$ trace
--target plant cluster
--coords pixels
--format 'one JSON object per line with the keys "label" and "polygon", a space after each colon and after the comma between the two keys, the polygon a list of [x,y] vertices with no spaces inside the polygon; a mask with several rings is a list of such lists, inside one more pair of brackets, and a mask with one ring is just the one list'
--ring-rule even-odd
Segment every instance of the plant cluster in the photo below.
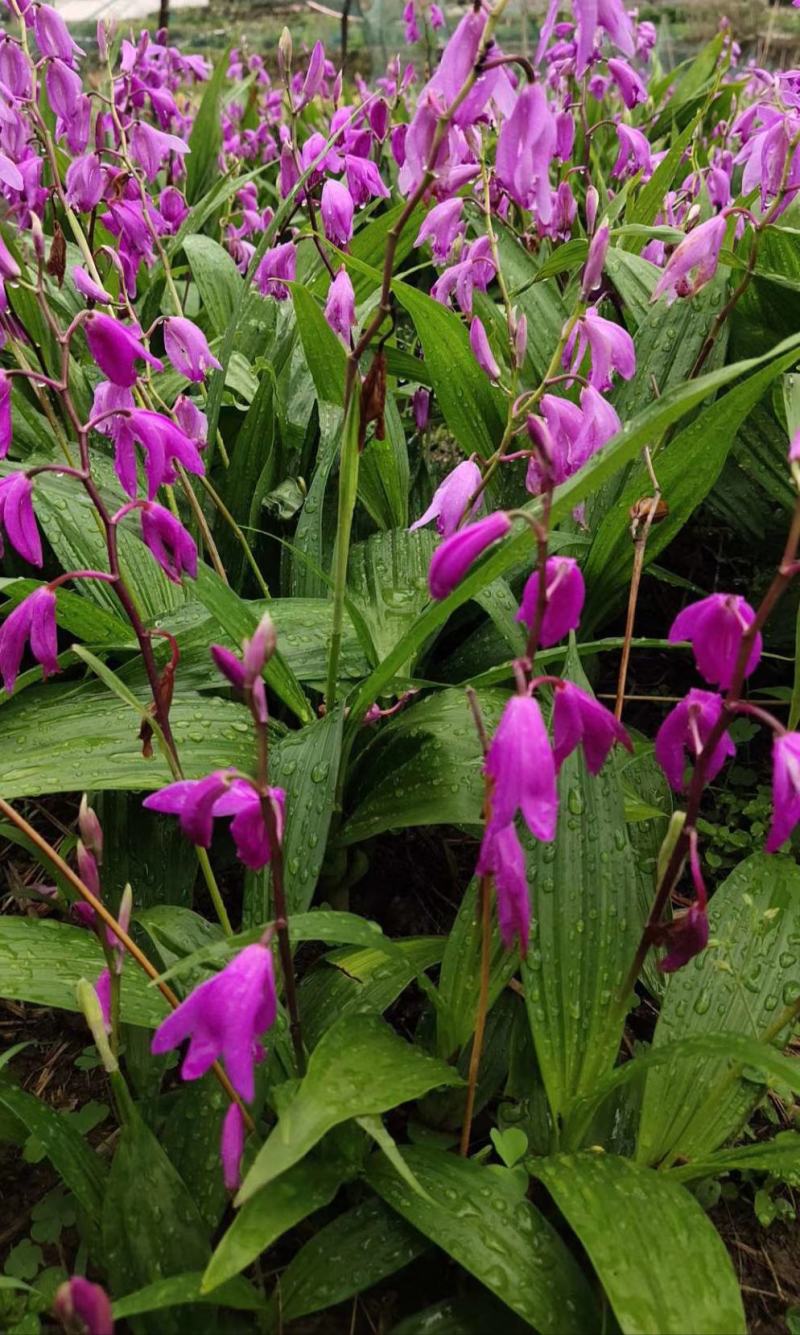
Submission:
{"label": "plant cluster", "polygon": [[[262,57],[233,49],[215,67],[143,32],[138,41],[99,25],[94,65],[49,4],[8,0],[0,48],[0,527],[7,546],[0,639],[0,807],[4,834],[29,860],[0,925],[0,996],[83,1014],[110,1094],[99,1139],[15,1080],[16,1047],[1,1059],[0,1133],[46,1155],[64,1186],[44,1199],[0,1294],[6,1330],[33,1330],[47,1304],[68,1332],[279,1329],[354,1300],[438,1249],[460,1268],[427,1306],[409,1285],[391,1319],[397,1335],[433,1329],[572,1331],[743,1332],[743,1303],[730,1258],[702,1206],[730,1173],[767,1176],[760,1211],[800,1166],[800,1134],[789,1128],[800,1076],[789,1047],[800,1006],[800,873],[786,850],[800,818],[800,676],[788,700],[757,685],[772,613],[800,570],[800,397],[798,391],[800,72],[743,67],[727,24],[693,62],[664,73],[653,29],[614,0],[551,0],[532,56],[502,49],[503,0],[454,15],[425,0],[408,0],[403,17],[412,59],[394,58],[381,76],[349,85],[320,42],[299,58],[285,29],[272,75]],[[655,640],[635,636],[643,575],[714,488],[747,418],[768,413],[787,501],[784,554],[764,591],[698,590]],[[381,838],[424,827],[459,827],[473,873],[448,935],[393,937],[382,928],[369,861]],[[757,728],[771,738],[772,791],[752,793],[752,833],[728,838],[709,818],[708,792]],[[650,739],[624,726],[631,659],[654,648],[691,674],[688,692],[658,709]],[[75,1262],[32,1289],[45,1245],[70,1228],[81,1238]],[[616,697],[604,704],[588,680],[609,653],[619,662]],[[67,806],[54,839],[31,800],[56,793]],[[747,1128],[763,1105],[784,1129],[762,1138]],[[642,1034],[640,1002],[658,1022]]]}

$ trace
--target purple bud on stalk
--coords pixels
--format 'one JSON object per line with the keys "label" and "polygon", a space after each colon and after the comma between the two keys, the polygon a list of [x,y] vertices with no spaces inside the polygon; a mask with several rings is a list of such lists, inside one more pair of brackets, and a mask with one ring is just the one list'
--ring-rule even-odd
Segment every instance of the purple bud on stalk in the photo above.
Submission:
{"label": "purple bud on stalk", "polygon": [[87,849],[80,838],[76,846],[76,857],[79,875],[89,890],[97,897],[101,894],[100,880],[97,862],[92,852]]}
{"label": "purple bud on stalk", "polygon": [[103,1288],[80,1276],[74,1276],[58,1287],[53,1304],[53,1314],[68,1330],[75,1329],[76,1323],[80,1322],[86,1335],[113,1335],[113,1319],[110,1299]]}
{"label": "purple bud on stalk", "polygon": [[102,863],[103,847],[103,831],[97,814],[88,804],[87,794],[83,793],[79,807],[78,822],[81,838],[85,846],[95,857],[98,863]]}
{"label": "purple bud on stalk", "polygon": [[194,540],[177,517],[164,507],[149,500],[141,506],[141,532],[143,540],[166,575],[173,582],[179,585],[184,574],[193,579],[197,577],[197,549]]}
{"label": "purple bud on stalk", "polygon": [[343,265],[330,284],[324,310],[325,318],[332,329],[346,344],[351,330],[356,322],[354,288],[346,270]]}
{"label": "purple bud on stalk", "polygon": [[227,1191],[236,1192],[241,1184],[241,1162],[244,1150],[245,1136],[245,1125],[241,1108],[234,1101],[229,1107],[223,1120],[220,1147],[220,1156],[222,1164],[224,1185]]}
{"label": "purple bud on stalk", "polygon": [[492,382],[497,382],[500,378],[500,368],[493,355],[483,323],[478,317],[474,317],[470,326],[469,339],[471,348],[478,364]]}
{"label": "purple bud on stalk", "polygon": [[354,201],[347,188],[336,180],[330,179],[325,182],[321,195],[320,208],[326,237],[334,244],[345,249],[352,237],[353,227]]}
{"label": "purple bud on stalk", "polygon": [[609,244],[610,232],[608,226],[602,226],[594,235],[590,243],[587,259],[582,275],[581,288],[584,300],[588,300],[600,284]]}
{"label": "purple bud on stalk", "polygon": [[455,532],[440,545],[433,554],[428,575],[429,590],[432,598],[436,600],[444,599],[456,588],[474,562],[493,543],[506,536],[511,527],[511,520],[505,512],[497,511]]}

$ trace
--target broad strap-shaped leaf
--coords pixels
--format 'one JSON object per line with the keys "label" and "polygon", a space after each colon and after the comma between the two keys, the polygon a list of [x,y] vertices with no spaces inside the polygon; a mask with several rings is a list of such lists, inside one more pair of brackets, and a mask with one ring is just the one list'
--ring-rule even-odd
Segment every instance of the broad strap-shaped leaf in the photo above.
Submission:
{"label": "broad strap-shaped leaf", "polygon": [[426,294],[396,279],[392,290],[413,321],[438,402],[448,426],[466,456],[475,452],[487,459],[499,443],[503,424],[498,396],[472,354],[465,325],[456,314]]}
{"label": "broad strap-shaped leaf", "polygon": [[405,1149],[403,1156],[434,1204],[412,1191],[384,1160],[376,1156],[371,1162],[368,1175],[371,1185],[399,1214],[466,1269],[541,1335],[583,1335],[599,1329],[599,1320],[588,1285],[578,1265],[555,1230],[519,1190],[517,1181],[508,1170],[485,1167],[442,1151],[418,1147]]}
{"label": "broad strap-shaped leaf", "polygon": [[336,790],[340,761],[343,715],[339,708],[301,729],[287,734],[273,751],[271,779],[286,791],[286,826],[284,840],[284,866],[287,907],[290,914],[303,912],[310,907],[326,851],[329,830],[336,799]]}
{"label": "broad strap-shaped leaf", "polygon": [[[5,916],[0,921],[0,997],[71,1011],[79,1010],[75,989],[81,977],[94,982],[105,966],[105,958],[95,935],[77,926],[51,920]],[[160,993],[149,985],[148,977],[129,959],[123,971],[121,986],[121,1014],[124,1022],[154,1029],[165,1017],[168,1008]]]}
{"label": "broad strap-shaped leaf", "polygon": [[338,1017],[364,1013],[382,1014],[413,981],[423,981],[425,970],[439,963],[444,947],[444,939],[437,937],[410,937],[392,941],[384,938],[362,948],[345,948],[331,952],[312,970],[303,977],[299,990],[304,1037],[312,1046]]}
{"label": "broad strap-shaped leaf", "polygon": [[670,1169],[670,1177],[683,1182],[691,1181],[710,1176],[717,1177],[731,1171],[753,1171],[773,1174],[789,1185],[795,1187],[800,1186],[800,1132],[793,1130],[779,1132],[770,1140],[751,1142],[720,1150],[703,1159],[687,1164],[678,1165]]}
{"label": "broad strap-shaped leaf", "polygon": [[230,253],[213,238],[200,234],[185,237],[183,248],[192,271],[192,276],[199,291],[202,313],[208,316],[212,336],[223,334],[233,316],[243,280]]}
{"label": "broad strap-shaped leaf", "polygon": [[412,1261],[428,1247],[427,1240],[379,1198],[371,1197],[348,1211],[339,1215],[313,1235],[294,1256],[280,1279],[280,1310],[284,1321],[294,1320],[340,1303],[380,1282]]}
{"label": "broad strap-shaped leaf", "polygon": [[306,358],[319,398],[339,407],[343,404],[346,363],[346,356],[344,347],[329,325],[317,301],[301,283],[291,283],[291,289],[298,330]]}
{"label": "broad strap-shaped leaf", "polygon": [[[479,828],[483,796],[480,744],[463,690],[451,687],[412,704],[382,726],[375,740],[358,765],[350,796],[355,805],[340,834],[340,842],[348,844],[369,838],[387,829],[434,824],[466,824]],[[501,690],[485,690],[478,695],[487,730],[491,733],[498,721],[508,694]]]}
{"label": "broad strap-shaped leaf", "polygon": [[358,498],[378,526],[387,530],[406,529],[409,521],[409,464],[404,425],[393,394],[387,391],[384,413],[385,427],[385,439],[379,440],[374,435],[369,439],[361,456],[358,483]]}
{"label": "broad strap-shaped leaf", "polygon": [[375,662],[380,662],[415,622],[429,600],[427,577],[431,556],[436,544],[435,536],[426,530],[412,532],[397,529],[372,535],[366,542],[355,544],[351,550],[348,565],[348,595],[369,634],[373,649]]}
{"label": "broad strap-shaped leaf", "polygon": [[[656,453],[653,461],[662,495],[669,508],[664,518],[651,528],[645,551],[645,565],[651,563],[671,542],[716,483],[744,420],[765,394],[774,380],[797,360],[793,351],[732,388],[723,398],[710,405],[670,441],[666,448]],[[623,598],[630,579],[633,551],[630,535],[630,511],[635,502],[653,489],[643,464],[634,468],[618,502],[607,512],[597,530],[584,571],[589,592],[584,626],[587,635]]]}
{"label": "broad strap-shaped leaf", "polygon": [[[790,858],[754,854],[737,867],[715,892],[709,909],[710,941],[707,949],[670,978],[653,1040],[653,1049],[696,1035],[724,1032],[760,1040],[783,1010],[800,996],[800,869]],[[698,1059],[649,1071],[646,1081],[636,1156],[644,1164],[708,1156],[737,1131],[763,1094],[764,1086],[732,1071],[729,1062]],[[781,1047],[788,1036],[785,1032],[773,1040]]]}
{"label": "broad strap-shaped leaf", "polygon": [[202,1272],[194,1271],[173,1276],[150,1284],[112,1303],[112,1314],[116,1322],[150,1313],[201,1302],[238,1311],[263,1312],[266,1306],[261,1295],[243,1276],[238,1276],[218,1288],[210,1295],[204,1293],[201,1287]]}
{"label": "broad strap-shaped leaf", "polygon": [[[482,936],[478,879],[473,879],[468,886],[454,923],[446,939],[438,988],[440,1004],[437,1014],[437,1050],[442,1058],[449,1058],[468,1042],[474,1031],[476,1012],[476,999],[479,995]],[[496,918],[492,915],[492,945],[490,962],[489,1007],[493,1006],[519,965],[515,952],[505,949],[500,939]]]}
{"label": "broad strap-shaped leaf", "polygon": [[[90,683],[79,687],[50,682],[46,686],[30,688],[3,706],[0,736],[0,770],[3,776],[3,796],[8,800],[54,792],[110,789],[146,792],[171,781],[172,775],[158,748],[149,759],[144,758],[138,734],[140,719],[101,684]],[[176,692],[169,718],[186,778],[201,778],[217,768],[237,767],[246,771],[252,763],[252,733],[246,708],[233,700]]]}
{"label": "broad strap-shaped leaf", "polygon": [[[191,1195],[159,1143],[134,1106],[130,1104],[111,1167],[102,1210],[103,1251],[110,1290],[120,1298],[156,1281],[204,1269],[210,1249],[206,1231]],[[156,1335],[170,1335],[180,1329],[179,1319],[162,1313],[155,1322],[146,1322],[144,1328]]]}
{"label": "broad strap-shaped leaf", "polygon": [[312,597],[327,596],[330,586],[326,577],[330,566],[325,508],[326,495],[331,474],[339,453],[343,421],[342,410],[321,400],[318,407],[320,430],[320,437],[315,469],[294,536],[294,546],[298,551],[292,554],[290,592],[297,597]]}
{"label": "broad strap-shaped leaf", "polygon": [[[615,1064],[625,1018],[617,997],[643,927],[634,860],[628,836],[621,788],[615,763],[608,760],[598,777],[590,776],[580,748],[564,761],[558,778],[559,812],[556,839],[552,844],[533,844],[528,861],[533,915],[531,945],[523,968],[526,1002],[538,1060],[553,1116],[562,1117],[573,1099],[591,1091],[597,1079]],[[565,674],[585,689],[589,688],[576,655],[570,653]]]}
{"label": "broad strap-shaped leaf", "polygon": [[221,113],[223,91],[227,77],[228,51],[224,51],[219,57],[211,77],[205,87],[189,138],[189,152],[187,156],[186,197],[190,204],[196,204],[212,186],[219,172],[218,157],[222,140]]}
{"label": "broad strap-shaped leaf", "polygon": [[244,1203],[261,1188],[297,1163],[333,1127],[353,1117],[382,1113],[402,1103],[421,1097],[431,1089],[461,1083],[461,1078],[452,1068],[396,1036],[383,1021],[374,1016],[362,1015],[340,1019],[326,1031],[310,1058],[307,1072],[256,1158],[240,1190],[237,1203]]}
{"label": "broad strap-shaped leaf", "polygon": [[208,1294],[245,1269],[261,1254],[267,1252],[277,1239],[312,1213],[328,1204],[333,1198],[347,1174],[339,1159],[313,1155],[296,1164],[278,1180],[246,1201],[217,1245],[202,1279],[202,1292]]}
{"label": "broad strap-shaped leaf", "polygon": [[737,1280],[728,1251],[699,1204],[686,1189],[664,1176],[610,1154],[590,1152],[528,1161],[531,1171],[542,1181],[582,1243],[596,1271],[624,1335],[744,1335],[746,1324]]}

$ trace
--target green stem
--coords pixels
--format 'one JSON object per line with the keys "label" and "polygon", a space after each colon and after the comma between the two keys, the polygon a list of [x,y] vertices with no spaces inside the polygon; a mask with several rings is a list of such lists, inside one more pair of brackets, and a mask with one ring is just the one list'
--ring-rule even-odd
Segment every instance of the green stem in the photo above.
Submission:
{"label": "green stem", "polygon": [[356,502],[359,467],[359,397],[354,391],[350,396],[343,425],[340,464],[337,527],[332,579],[333,587],[333,610],[325,702],[329,712],[336,703],[338,668],[343,630],[346,584],[353,516]]}
{"label": "green stem", "polygon": [[201,869],[220,924],[225,934],[229,936],[233,935],[233,929],[206,850],[200,846],[196,846],[197,858]]}

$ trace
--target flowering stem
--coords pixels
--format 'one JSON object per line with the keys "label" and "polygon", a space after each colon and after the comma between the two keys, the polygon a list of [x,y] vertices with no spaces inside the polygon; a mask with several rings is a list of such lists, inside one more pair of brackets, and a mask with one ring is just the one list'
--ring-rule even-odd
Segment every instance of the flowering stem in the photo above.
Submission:
{"label": "flowering stem", "polygon": [[800,495],[795,502],[795,509],[781,562],[760,604],[753,621],[743,634],[731,684],[726,694],[720,714],[696,760],[689,791],[685,823],[659,884],[630,969],[619,993],[619,1005],[626,1006],[663,915],[664,909],[681,871],[696,824],[706,780],[708,758],[712,757],[723,734],[738,711],[749,659],[754,642],[795,573],[800,537]]}
{"label": "flowering stem", "polygon": [[[159,972],[106,907],[89,889],[83,881],[42,836],[13,806],[0,797],[0,813],[13,823],[47,859],[58,874],[62,876],[90,907],[157,987],[172,1009],[176,1009],[180,1003],[179,999],[169,986],[160,979]],[[249,1132],[256,1127],[248,1111],[231,1085],[229,1079],[219,1063],[215,1062],[212,1069],[219,1083],[231,1101],[238,1103]]]}
{"label": "flowering stem", "polygon": [[624,706],[625,693],[640,585],[648,536],[659,507],[661,493],[654,475],[649,451],[646,447],[644,453],[655,489],[654,495],[642,502],[647,508],[644,520],[640,528],[641,516],[637,508],[632,519],[631,534],[633,540],[634,554],[622,651],[619,668],[614,712],[616,720],[621,720]]}
{"label": "flowering stem", "polygon": [[229,936],[233,936],[233,928],[225,905],[210,863],[207,850],[198,844],[195,849],[199,865],[201,869],[220,924],[225,934]]}

